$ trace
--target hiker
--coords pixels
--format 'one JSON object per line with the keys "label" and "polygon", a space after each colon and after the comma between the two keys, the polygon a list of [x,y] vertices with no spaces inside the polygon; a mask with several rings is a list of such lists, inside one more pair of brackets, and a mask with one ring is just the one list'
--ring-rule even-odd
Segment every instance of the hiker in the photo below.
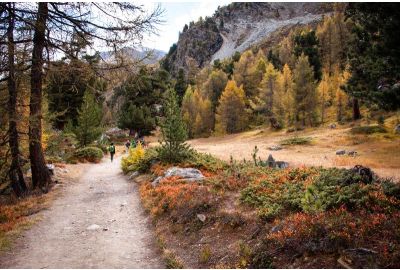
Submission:
{"label": "hiker", "polygon": [[126,149],[126,151],[128,154],[129,150],[131,144],[129,140],[127,140],[127,142],[125,143]]}
{"label": "hiker", "polygon": [[136,140],[134,139],[133,138],[130,144],[131,149],[132,148],[136,148]]}
{"label": "hiker", "polygon": [[108,150],[109,150],[111,159],[111,163],[113,160],[113,159],[115,152],[115,147],[113,143],[111,143]]}

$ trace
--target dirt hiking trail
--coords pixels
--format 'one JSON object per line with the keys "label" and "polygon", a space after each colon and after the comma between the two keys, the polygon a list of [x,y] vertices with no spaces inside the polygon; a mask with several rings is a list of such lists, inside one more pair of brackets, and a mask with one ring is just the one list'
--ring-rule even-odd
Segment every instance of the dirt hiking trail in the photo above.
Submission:
{"label": "dirt hiking trail", "polygon": [[141,208],[139,196],[136,185],[127,181],[120,171],[120,157],[117,157],[112,164],[107,157],[101,163],[92,165],[84,164],[87,168],[78,181],[66,187],[62,197],[55,200],[51,207],[41,213],[43,218],[29,230],[22,234],[15,244],[12,250],[0,257],[0,268],[164,268],[160,254],[155,244],[154,236],[148,219]]}

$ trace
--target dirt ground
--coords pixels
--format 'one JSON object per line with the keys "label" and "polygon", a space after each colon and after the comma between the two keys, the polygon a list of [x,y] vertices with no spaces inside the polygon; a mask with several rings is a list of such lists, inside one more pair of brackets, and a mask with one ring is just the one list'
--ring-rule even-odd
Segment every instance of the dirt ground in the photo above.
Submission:
{"label": "dirt ground", "polygon": [[[341,167],[351,167],[358,164],[370,167],[381,177],[390,177],[400,181],[400,136],[388,139],[378,138],[371,136],[355,136],[349,134],[350,128],[346,128],[328,129],[330,128],[302,131],[297,134],[281,132],[272,132],[268,130],[256,130],[237,134],[215,137],[196,139],[189,141],[189,144],[198,151],[212,154],[224,160],[229,161],[231,156],[236,160],[252,160],[252,154],[255,146],[259,148],[258,156],[265,160],[271,153],[275,159],[289,162],[290,166],[299,166],[304,165],[308,166]],[[290,138],[296,135],[301,136],[311,137],[313,142],[309,145],[283,146],[283,150],[275,151],[270,150],[267,148],[278,144],[281,140]],[[337,156],[336,151],[341,149],[357,151],[357,156],[353,157],[347,156]]]}
{"label": "dirt ground", "polygon": [[13,246],[12,250],[0,256],[0,268],[160,268],[164,267],[159,251],[155,244],[155,239],[148,219],[141,207],[136,185],[127,181],[126,177],[123,176],[119,167],[120,156],[112,163],[107,158],[98,164],[90,164],[68,165],[64,168],[57,170],[56,173],[66,174],[74,180],[57,185],[63,189],[62,196],[54,201],[50,208],[40,213],[42,219],[29,230],[22,234]]}

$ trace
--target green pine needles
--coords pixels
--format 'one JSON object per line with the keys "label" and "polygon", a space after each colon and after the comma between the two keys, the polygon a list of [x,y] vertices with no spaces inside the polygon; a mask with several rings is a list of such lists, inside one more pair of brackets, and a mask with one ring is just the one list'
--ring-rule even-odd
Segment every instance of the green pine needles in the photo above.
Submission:
{"label": "green pine needles", "polygon": [[169,89],[166,93],[165,97],[165,101],[163,105],[164,117],[161,122],[162,141],[160,142],[161,146],[157,149],[159,156],[160,160],[170,163],[177,163],[181,161],[191,157],[194,151],[184,142],[188,137],[187,129],[182,117],[180,108],[178,104],[176,93],[173,89]]}

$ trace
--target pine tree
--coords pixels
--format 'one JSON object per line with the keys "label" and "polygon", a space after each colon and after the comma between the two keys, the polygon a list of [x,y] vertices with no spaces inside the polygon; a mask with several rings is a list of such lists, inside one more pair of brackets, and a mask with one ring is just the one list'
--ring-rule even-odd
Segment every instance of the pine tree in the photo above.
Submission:
{"label": "pine tree", "polygon": [[177,95],[179,104],[183,103],[182,102],[182,99],[184,95],[187,88],[187,82],[185,76],[185,74],[183,68],[180,68],[178,72],[177,78],[175,84],[175,88],[174,86]]}
{"label": "pine tree", "polygon": [[161,123],[162,141],[160,142],[161,146],[157,149],[159,156],[162,161],[166,161],[172,163],[180,162],[191,155],[191,151],[189,147],[185,142],[188,136],[186,126],[182,118],[181,111],[178,105],[177,97],[175,92],[173,89],[169,89],[165,95],[163,107],[164,117]]}
{"label": "pine tree", "polygon": [[311,125],[314,125],[316,121],[316,105],[317,101],[316,92],[316,87],[314,79],[314,75],[313,70],[308,61],[308,57],[303,54],[298,58],[293,75],[294,86],[293,86],[295,106],[295,121],[297,126],[301,125],[305,126],[307,122]]}
{"label": "pine tree", "polygon": [[99,137],[102,131],[100,124],[101,124],[102,112],[101,107],[97,104],[95,100],[94,95],[87,90],[84,95],[83,100],[82,106],[78,112],[78,125],[73,129],[81,146],[86,146],[92,142]]}
{"label": "pine tree", "polygon": [[230,80],[227,84],[224,91],[221,96],[219,100],[219,106],[217,107],[216,118],[216,131],[220,133],[231,133],[238,132],[244,130],[247,126],[247,120],[245,100],[245,95],[244,91],[242,87],[238,87],[234,80]]}
{"label": "pine tree", "polygon": [[320,80],[322,75],[321,69],[322,67],[320,59],[319,50],[318,45],[319,47],[319,42],[314,30],[303,30],[294,37],[294,53],[297,58],[303,54],[307,56],[310,64],[313,68],[314,73],[314,77],[316,80]]}
{"label": "pine tree", "polygon": [[145,135],[149,135],[151,131],[155,129],[155,119],[152,115],[150,108],[144,105],[142,106],[137,106],[133,104],[126,103],[126,107],[121,110],[120,115],[118,121],[118,127],[124,129],[126,128],[130,130],[130,134],[133,135],[136,131],[140,136]]}

